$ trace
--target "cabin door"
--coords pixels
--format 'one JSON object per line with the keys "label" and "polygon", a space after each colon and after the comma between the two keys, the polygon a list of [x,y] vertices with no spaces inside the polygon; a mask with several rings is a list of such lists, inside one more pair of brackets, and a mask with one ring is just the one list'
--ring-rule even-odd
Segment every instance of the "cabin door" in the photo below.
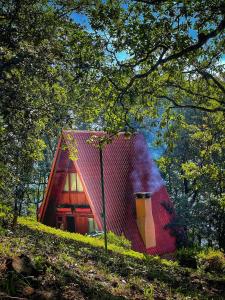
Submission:
{"label": "cabin door", "polygon": [[75,232],[75,225],[74,216],[66,216],[67,230],[67,231],[71,232]]}
{"label": "cabin door", "polygon": [[78,216],[80,215],[76,216],[76,232],[83,234],[89,233],[88,232],[88,220],[87,216]]}

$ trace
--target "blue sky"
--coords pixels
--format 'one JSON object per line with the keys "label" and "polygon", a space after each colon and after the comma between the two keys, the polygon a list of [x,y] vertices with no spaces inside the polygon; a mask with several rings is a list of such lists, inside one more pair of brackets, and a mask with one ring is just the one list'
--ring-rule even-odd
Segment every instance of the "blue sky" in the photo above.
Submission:
{"label": "blue sky", "polygon": [[84,26],[89,30],[91,30],[91,27],[88,19],[87,16],[86,16],[83,14],[78,13],[74,12],[71,14],[71,18],[78,24]]}

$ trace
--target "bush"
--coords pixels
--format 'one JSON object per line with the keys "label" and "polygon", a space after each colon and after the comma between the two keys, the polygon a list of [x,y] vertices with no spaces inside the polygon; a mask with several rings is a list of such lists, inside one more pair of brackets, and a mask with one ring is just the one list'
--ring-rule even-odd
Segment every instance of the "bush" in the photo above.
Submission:
{"label": "bush", "polygon": [[197,254],[197,262],[198,268],[207,272],[216,272],[218,273],[225,272],[225,257],[223,252],[218,250],[215,250],[211,248],[208,249],[203,251],[202,251]]}
{"label": "bush", "polygon": [[7,206],[3,204],[0,204],[0,235],[4,235],[6,233],[6,229],[9,228],[12,221],[12,216],[11,209]]}
{"label": "bush", "polygon": [[176,251],[176,257],[180,265],[184,267],[195,268],[197,268],[197,260],[196,256],[198,252],[198,249],[194,247],[190,248],[182,248]]}
{"label": "bush", "polygon": [[[123,234],[120,236],[117,235],[111,231],[110,230],[107,234],[107,239],[108,243],[113,244],[126,249],[131,249],[131,242],[125,238],[125,236]],[[102,236],[98,236],[98,239],[104,239],[104,235],[100,235]]]}

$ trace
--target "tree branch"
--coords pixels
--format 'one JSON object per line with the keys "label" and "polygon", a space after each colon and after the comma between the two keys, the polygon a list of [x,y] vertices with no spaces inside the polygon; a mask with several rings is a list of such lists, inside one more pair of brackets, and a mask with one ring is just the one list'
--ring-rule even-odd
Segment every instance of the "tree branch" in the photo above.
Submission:
{"label": "tree branch", "polygon": [[136,2],[152,5],[160,4],[166,1],[164,0],[134,0],[132,1]]}
{"label": "tree branch", "polygon": [[139,74],[134,75],[131,79],[127,85],[121,92],[118,96],[118,99],[122,99],[122,98],[126,93],[129,88],[132,87],[133,84],[136,79],[144,78],[146,77],[155,70],[157,69],[157,68],[161,63],[162,59],[164,55],[168,49],[164,47],[164,48],[158,60],[147,72]]}
{"label": "tree branch", "polygon": [[197,93],[190,90],[181,86],[181,85],[171,82],[167,82],[169,83],[165,85],[168,87],[172,87],[171,86],[179,89],[188,93],[189,94],[193,95],[194,96],[206,98],[210,100],[212,100],[216,101],[221,104],[225,104],[225,101],[220,100],[216,98],[209,96],[205,94]]}
{"label": "tree branch", "polygon": [[139,74],[137,74],[131,78],[130,82],[127,85],[122,91],[119,95],[118,98],[120,98],[124,96],[129,88],[131,88],[136,79],[140,79],[145,78],[147,77],[161,65],[161,66],[170,61],[177,59],[197,50],[200,48],[210,39],[217,36],[221,31],[225,29],[225,16],[216,28],[207,34],[199,34],[198,39],[196,43],[189,46],[176,53],[170,55],[165,58],[163,58],[164,54],[168,51],[168,48],[164,47],[164,49],[158,60],[147,72]]}
{"label": "tree branch", "polygon": [[221,107],[215,108],[212,109],[201,106],[196,105],[186,104],[183,105],[176,102],[176,100],[168,96],[164,95],[159,95],[161,96],[157,96],[157,98],[162,99],[166,99],[173,103],[174,107],[170,107],[172,108],[176,108],[187,109],[185,108],[196,109],[201,110],[207,112],[225,112],[225,108]]}
{"label": "tree branch", "polygon": [[203,76],[204,78],[208,78],[212,79],[212,80],[223,93],[225,94],[225,87],[211,74],[205,71],[201,71],[197,70],[197,72]]}
{"label": "tree branch", "polygon": [[208,40],[218,35],[221,31],[225,29],[225,16],[222,21],[219,24],[216,29],[213,30],[207,34],[199,34],[198,38],[198,42],[183,49],[181,51],[171,55],[164,59],[163,58],[162,64],[166,63],[167,62],[181,57],[189,53],[197,50],[203,46]]}

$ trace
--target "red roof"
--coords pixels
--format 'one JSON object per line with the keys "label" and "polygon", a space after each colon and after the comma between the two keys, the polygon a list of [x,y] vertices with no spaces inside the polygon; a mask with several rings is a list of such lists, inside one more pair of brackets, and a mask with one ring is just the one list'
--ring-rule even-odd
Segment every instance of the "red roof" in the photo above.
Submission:
{"label": "red roof", "polygon": [[[114,138],[113,142],[105,147],[103,151],[105,192],[107,223],[107,231],[111,230],[117,234],[124,234],[132,243],[132,249],[142,252],[146,252],[150,254],[159,254],[171,252],[175,251],[175,238],[170,235],[169,231],[164,228],[170,221],[170,216],[161,203],[165,201],[171,203],[163,181],[156,167],[151,158],[145,141],[143,135],[137,133],[127,140],[122,132],[118,137]],[[92,145],[88,144],[87,141],[92,135],[103,135],[103,132],[83,131],[64,131],[62,135],[72,134],[76,140],[78,151],[78,159],[73,162],[79,174],[94,215],[101,229],[102,228],[101,211],[102,213],[100,167],[99,150]],[[134,192],[151,192],[152,196],[152,207],[156,233],[156,247],[152,248],[146,249],[139,232],[136,222],[136,218]],[[58,179],[52,172],[50,176],[47,192],[45,198],[40,214],[40,219],[44,222],[48,210],[54,210],[54,196],[62,187],[62,180],[58,174]],[[58,145],[58,150],[53,164],[53,168],[58,170],[67,168],[69,163],[68,154],[68,150],[61,152]]]}

